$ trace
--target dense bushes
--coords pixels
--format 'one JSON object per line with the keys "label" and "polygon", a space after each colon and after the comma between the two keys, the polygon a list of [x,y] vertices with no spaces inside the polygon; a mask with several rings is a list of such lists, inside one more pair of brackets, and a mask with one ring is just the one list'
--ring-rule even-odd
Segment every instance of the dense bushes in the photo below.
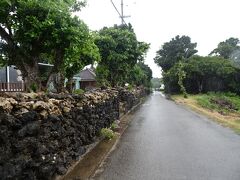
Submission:
{"label": "dense bushes", "polygon": [[[183,69],[186,74],[186,76],[183,83],[188,93],[199,93],[213,91],[231,91],[236,93],[240,93],[239,89],[240,85],[239,81],[240,79],[240,71],[231,64],[231,61],[220,57],[208,57],[194,56],[189,59],[184,61],[183,62]],[[176,93],[180,92],[180,87],[178,84],[178,62],[168,71],[163,74],[163,78],[166,92],[171,93]]]}
{"label": "dense bushes", "polygon": [[183,93],[185,97],[188,93],[205,93],[210,91],[221,92],[228,92],[228,91],[240,94],[240,69],[238,65],[239,63],[239,51],[240,47],[238,38],[230,38],[223,42],[219,43],[218,47],[211,52],[209,56],[205,57],[195,55],[197,52],[196,48],[197,44],[191,42],[191,38],[187,36],[177,36],[168,42],[164,43],[160,50],[156,52],[155,63],[161,67],[163,71],[163,82],[165,86],[165,91],[168,93]]}
{"label": "dense bushes", "polygon": [[216,93],[210,92],[206,94],[197,95],[195,98],[197,103],[201,106],[205,108],[218,111],[218,112],[227,114],[231,112],[235,112],[239,113],[240,109],[240,104],[239,99],[240,97],[233,93]]}

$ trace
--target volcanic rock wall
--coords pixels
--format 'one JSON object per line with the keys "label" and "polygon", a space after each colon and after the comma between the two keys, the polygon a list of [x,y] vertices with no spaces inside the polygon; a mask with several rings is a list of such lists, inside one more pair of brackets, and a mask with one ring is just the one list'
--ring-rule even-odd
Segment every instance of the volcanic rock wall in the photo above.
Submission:
{"label": "volcanic rock wall", "polygon": [[106,90],[96,91],[82,95],[61,95],[51,94],[47,95],[41,94],[5,94],[0,97],[0,175],[1,179],[51,179],[56,175],[62,175],[66,173],[68,167],[82,155],[86,152],[85,145],[91,144],[99,134],[100,130],[105,127],[109,127],[114,120],[119,119],[120,102],[125,106],[124,111],[126,112],[139,102],[140,97],[145,95],[144,90],[140,89],[130,92],[121,88],[121,90]]}

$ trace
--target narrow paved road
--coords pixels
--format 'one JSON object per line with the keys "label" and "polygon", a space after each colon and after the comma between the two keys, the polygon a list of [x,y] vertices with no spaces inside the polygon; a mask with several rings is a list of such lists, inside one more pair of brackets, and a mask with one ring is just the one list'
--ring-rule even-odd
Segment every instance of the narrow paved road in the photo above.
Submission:
{"label": "narrow paved road", "polygon": [[129,127],[123,135],[117,148],[108,159],[103,173],[95,179],[114,180],[240,180],[240,136],[235,134],[230,130],[219,125],[181,106],[177,105],[173,102],[165,99],[159,94],[153,94],[135,113],[134,118]]}

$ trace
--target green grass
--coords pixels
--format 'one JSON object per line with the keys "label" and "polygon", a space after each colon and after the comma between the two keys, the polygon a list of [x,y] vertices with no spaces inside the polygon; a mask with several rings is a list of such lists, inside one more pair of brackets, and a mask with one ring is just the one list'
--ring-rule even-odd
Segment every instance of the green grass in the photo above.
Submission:
{"label": "green grass", "polygon": [[[211,119],[219,123],[224,126],[228,127],[232,129],[239,134],[240,134],[240,96],[237,95],[232,93],[209,93],[205,94],[189,95],[188,99],[183,98],[183,95],[175,95],[171,96],[173,100],[179,103],[182,103],[188,106],[192,109],[199,113],[201,113],[205,115]],[[230,105],[235,108],[233,109],[229,108],[229,107],[225,105]],[[219,103],[215,103],[221,101],[222,102],[226,102],[226,104]]]}
{"label": "green grass", "polygon": [[[196,95],[195,98],[198,104],[203,107],[211,110],[215,110],[219,112],[227,113],[234,112],[239,112],[240,114],[240,96],[237,95],[232,93],[215,93],[211,92],[211,93]],[[219,101],[224,103],[217,103],[214,101]],[[229,108],[230,105],[233,108]]]}
{"label": "green grass", "polygon": [[81,95],[84,94],[85,91],[81,89],[77,89],[73,91],[73,94]]}

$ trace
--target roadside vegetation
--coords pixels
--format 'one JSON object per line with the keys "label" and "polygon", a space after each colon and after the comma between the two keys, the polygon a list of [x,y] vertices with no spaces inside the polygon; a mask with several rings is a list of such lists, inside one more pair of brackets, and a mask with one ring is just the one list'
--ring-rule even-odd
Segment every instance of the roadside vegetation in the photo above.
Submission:
{"label": "roadside vegetation", "polygon": [[[96,73],[99,86],[109,86],[114,87],[119,86],[123,86],[127,83],[133,86],[144,86],[150,88],[151,84],[152,72],[150,68],[144,63],[145,56],[150,46],[147,42],[139,42],[131,24],[116,25],[112,27],[104,27],[100,30],[96,32],[91,31],[85,23],[81,19],[73,14],[85,7],[86,1],[67,0],[63,1],[49,0],[0,0],[0,64],[2,67],[8,65],[14,65],[17,69],[21,70],[22,75],[28,91],[32,91],[36,92],[43,91],[47,91],[50,83],[57,92],[72,92],[74,83],[73,79],[74,75],[78,73],[87,65],[96,65]],[[52,66],[44,74],[39,67],[39,63],[44,63]]]}
{"label": "roadside vegetation", "polygon": [[186,36],[176,36],[176,37],[165,43],[157,53],[155,59],[155,63],[161,67],[163,71],[163,82],[165,89],[164,88],[165,93],[170,94],[174,100],[180,103],[183,103],[198,111],[203,113],[216,120],[222,124],[232,128],[240,133],[240,55],[240,42],[238,38],[230,38],[218,44],[217,48],[211,51],[208,56],[201,56],[197,55],[197,43],[192,43],[190,37]]}
{"label": "roadside vegetation", "polygon": [[240,97],[237,95],[233,93],[210,93],[212,92],[205,94],[196,96],[196,100],[199,105],[205,108],[207,108],[211,110],[214,110],[224,115],[225,114],[236,113],[240,114]]}
{"label": "roadside vegetation", "polygon": [[177,103],[185,105],[195,111],[205,115],[211,119],[212,119],[224,126],[231,128],[236,132],[240,134],[240,109],[239,111],[240,105],[239,96],[232,95],[231,93],[208,93],[206,94],[188,95],[188,98],[184,98],[182,94],[178,95],[172,95],[171,98]]}
{"label": "roadside vegetation", "polygon": [[160,78],[152,78],[151,82],[152,84],[152,88],[156,90],[160,90],[162,83],[162,79]]}
{"label": "roadside vegetation", "polygon": [[108,140],[110,140],[116,136],[113,130],[109,128],[105,128],[101,129],[101,132],[100,132],[103,137]]}

